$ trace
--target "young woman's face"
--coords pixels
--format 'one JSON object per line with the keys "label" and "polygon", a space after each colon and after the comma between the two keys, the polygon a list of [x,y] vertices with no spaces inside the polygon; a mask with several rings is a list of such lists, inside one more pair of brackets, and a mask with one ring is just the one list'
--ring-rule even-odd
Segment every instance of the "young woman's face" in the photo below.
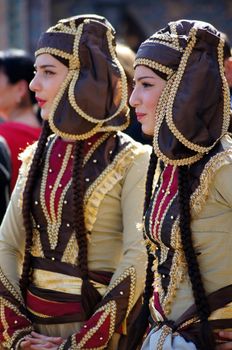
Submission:
{"label": "young woman's face", "polygon": [[44,120],[48,119],[54,99],[59,91],[61,85],[65,79],[68,73],[68,68],[58,60],[49,54],[41,54],[36,58],[35,65],[35,76],[30,84],[30,89],[35,92],[35,96],[39,105],[41,109],[41,116]]}
{"label": "young woman's face", "polygon": [[159,98],[166,84],[166,81],[158,76],[155,72],[148,68],[140,65],[135,68],[134,83],[134,89],[132,93],[129,101],[131,106],[135,108],[137,119],[142,125],[142,130],[144,134],[152,136],[154,133],[154,129],[156,121],[155,118],[155,114]]}

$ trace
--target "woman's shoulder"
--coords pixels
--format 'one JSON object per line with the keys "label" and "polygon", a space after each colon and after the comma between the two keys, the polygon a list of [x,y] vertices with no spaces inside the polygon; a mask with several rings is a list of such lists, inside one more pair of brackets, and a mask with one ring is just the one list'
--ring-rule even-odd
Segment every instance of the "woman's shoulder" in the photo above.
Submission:
{"label": "woman's shoulder", "polygon": [[141,155],[143,154],[144,156],[149,158],[152,150],[152,148],[150,145],[146,144],[141,144],[140,142],[136,141],[130,136],[123,132],[118,132],[117,134],[119,141],[119,147],[121,146],[123,149],[126,145],[126,147],[131,149],[132,152],[136,155]]}

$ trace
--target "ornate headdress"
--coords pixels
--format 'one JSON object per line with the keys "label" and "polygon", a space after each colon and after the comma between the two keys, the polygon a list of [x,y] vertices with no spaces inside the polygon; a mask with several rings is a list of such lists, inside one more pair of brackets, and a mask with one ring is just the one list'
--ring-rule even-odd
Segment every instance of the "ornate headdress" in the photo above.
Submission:
{"label": "ornate headdress", "polygon": [[134,65],[144,65],[167,76],[167,84],[160,98],[156,113],[156,122],[153,145],[156,155],[166,163],[177,165],[185,165],[193,163],[199,159],[212,148],[227,131],[229,126],[230,114],[229,89],[224,75],[223,54],[224,40],[220,37],[220,33],[210,24],[199,21],[180,20],[175,22],[170,22],[167,27],[157,32],[140,45]]}
{"label": "ornate headdress", "polygon": [[128,126],[127,85],[125,73],[116,56],[115,51],[115,31],[108,21],[103,17],[92,15],[74,16],[60,21],[55,26],[50,28],[40,37],[35,55],[37,56],[44,53],[48,53],[55,56],[56,58],[65,59],[68,63],[69,72],[56,97],[49,118],[49,123],[52,130],[59,135],[74,140],[82,140],[87,138],[100,131],[107,131],[122,130]]}

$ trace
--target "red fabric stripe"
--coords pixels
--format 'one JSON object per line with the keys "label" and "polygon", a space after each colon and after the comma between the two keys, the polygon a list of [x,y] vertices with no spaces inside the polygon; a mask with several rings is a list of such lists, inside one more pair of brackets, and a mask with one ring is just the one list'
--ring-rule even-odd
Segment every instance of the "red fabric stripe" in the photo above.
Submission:
{"label": "red fabric stripe", "polygon": [[[168,165],[165,169],[163,173],[163,181],[160,188],[152,215],[152,229],[153,235],[157,240],[158,238],[158,232],[160,227],[158,223],[156,226],[156,232],[154,232],[154,226],[156,220],[157,222],[157,219],[160,223],[162,220],[163,215],[168,205],[173,198],[175,196],[178,189],[177,172],[178,171],[175,171],[170,188],[170,194],[166,195],[166,192],[169,184],[171,180],[172,170],[173,172],[173,167],[172,165]],[[161,205],[161,200],[162,202],[164,196],[167,196],[166,197],[163,203]],[[159,216],[157,215],[158,213],[159,211]],[[164,190],[164,193],[161,191]]]}
{"label": "red fabric stripe", "polygon": [[82,305],[78,302],[56,302],[43,299],[38,297],[34,295],[30,292],[28,290],[27,295],[27,307],[31,310],[32,314],[34,311],[34,313],[49,317],[50,316],[54,317],[83,312]]}

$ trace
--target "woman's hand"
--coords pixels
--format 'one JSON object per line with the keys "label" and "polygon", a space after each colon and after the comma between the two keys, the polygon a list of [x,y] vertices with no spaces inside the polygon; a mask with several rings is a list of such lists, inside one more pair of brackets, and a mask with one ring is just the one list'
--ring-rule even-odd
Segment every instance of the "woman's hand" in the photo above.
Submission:
{"label": "woman's hand", "polygon": [[31,334],[25,337],[23,341],[21,342],[20,347],[21,350],[44,350],[48,349],[53,350],[57,350],[64,340],[63,338],[59,337],[52,337],[43,335],[35,332],[31,332]]}
{"label": "woman's hand", "polygon": [[216,349],[217,350],[228,350],[232,349],[232,331],[220,331],[218,335],[219,335],[220,338],[224,340],[228,340],[228,342],[226,342],[217,346]]}

